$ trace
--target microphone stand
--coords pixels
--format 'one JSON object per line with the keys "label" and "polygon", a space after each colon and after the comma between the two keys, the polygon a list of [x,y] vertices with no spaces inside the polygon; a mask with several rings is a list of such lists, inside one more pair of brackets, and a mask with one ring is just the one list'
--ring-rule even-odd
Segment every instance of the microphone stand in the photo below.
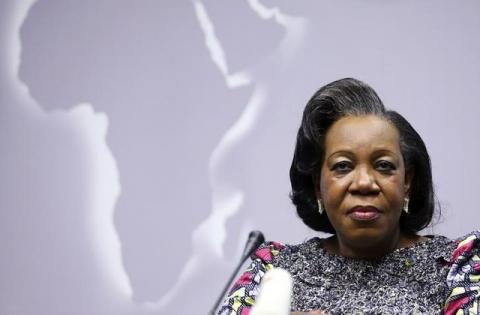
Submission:
{"label": "microphone stand", "polygon": [[253,231],[249,233],[247,242],[243,253],[240,261],[237,265],[234,271],[231,275],[225,286],[221,292],[220,296],[218,298],[209,314],[212,315],[216,315],[217,309],[223,300],[226,292],[227,292],[241,267],[246,260],[258,247],[261,244],[265,241],[263,234],[259,231]]}

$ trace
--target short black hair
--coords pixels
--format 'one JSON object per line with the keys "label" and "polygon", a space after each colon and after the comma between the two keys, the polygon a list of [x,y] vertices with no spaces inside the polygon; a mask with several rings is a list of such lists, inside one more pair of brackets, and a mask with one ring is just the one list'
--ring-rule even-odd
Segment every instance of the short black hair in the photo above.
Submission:
{"label": "short black hair", "polygon": [[435,206],[435,201],[430,158],[423,140],[407,120],[397,112],[390,110],[386,110],[381,100],[375,91],[367,84],[359,80],[351,78],[345,78],[328,84],[320,88],[308,101],[304,110],[301,124],[298,130],[294,155],[290,170],[290,178],[292,189],[290,196],[299,216],[305,224],[314,230],[330,233],[336,233],[325,212],[320,215],[318,208],[315,183],[319,177],[324,157],[324,144],[327,131],[335,122],[344,117],[349,116],[375,115],[392,123],[398,131],[400,136],[400,148],[405,164],[405,169],[413,174],[409,195],[410,200],[408,216],[403,211],[400,220],[400,227],[403,232],[413,234],[428,226],[432,219]]}

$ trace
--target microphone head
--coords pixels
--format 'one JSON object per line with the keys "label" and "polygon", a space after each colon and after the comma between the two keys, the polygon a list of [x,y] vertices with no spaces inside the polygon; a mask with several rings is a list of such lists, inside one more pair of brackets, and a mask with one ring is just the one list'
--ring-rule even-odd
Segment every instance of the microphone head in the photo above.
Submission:
{"label": "microphone head", "polygon": [[273,268],[266,273],[262,279],[259,295],[257,297],[254,306],[249,315],[290,315],[292,287],[293,281],[291,275],[286,270],[279,268]]}
{"label": "microphone head", "polygon": [[265,241],[265,237],[261,231],[256,230],[250,232],[248,238],[242,257],[242,259],[246,259],[247,258]]}
{"label": "microphone head", "polygon": [[251,239],[255,239],[258,244],[259,245],[265,242],[265,238],[262,232],[257,230],[255,230],[250,232],[248,238]]}

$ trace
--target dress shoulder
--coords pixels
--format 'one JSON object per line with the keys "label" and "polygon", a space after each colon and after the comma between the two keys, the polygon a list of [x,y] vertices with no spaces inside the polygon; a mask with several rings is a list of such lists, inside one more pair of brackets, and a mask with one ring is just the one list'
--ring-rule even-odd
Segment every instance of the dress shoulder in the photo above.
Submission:
{"label": "dress shoulder", "polygon": [[271,242],[266,242],[261,245],[257,249],[251,256],[252,260],[259,260],[265,263],[266,264],[272,264],[274,257],[278,256],[279,253],[286,248],[286,245],[277,242],[269,241]]}
{"label": "dress shoulder", "polygon": [[480,231],[474,231],[461,238],[457,239],[457,247],[453,252],[450,260],[451,266],[447,278],[447,282],[449,293],[444,309],[446,315],[457,314],[480,314],[479,301],[480,303]]}

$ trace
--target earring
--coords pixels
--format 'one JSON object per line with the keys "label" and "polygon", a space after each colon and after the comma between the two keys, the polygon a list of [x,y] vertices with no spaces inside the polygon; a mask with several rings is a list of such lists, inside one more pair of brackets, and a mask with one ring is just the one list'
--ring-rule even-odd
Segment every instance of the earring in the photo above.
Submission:
{"label": "earring", "polygon": [[408,214],[409,210],[409,198],[405,198],[404,201],[403,211],[407,214]]}
{"label": "earring", "polygon": [[324,210],[323,205],[321,199],[317,199],[318,207],[318,211],[320,214],[321,215],[323,214]]}

